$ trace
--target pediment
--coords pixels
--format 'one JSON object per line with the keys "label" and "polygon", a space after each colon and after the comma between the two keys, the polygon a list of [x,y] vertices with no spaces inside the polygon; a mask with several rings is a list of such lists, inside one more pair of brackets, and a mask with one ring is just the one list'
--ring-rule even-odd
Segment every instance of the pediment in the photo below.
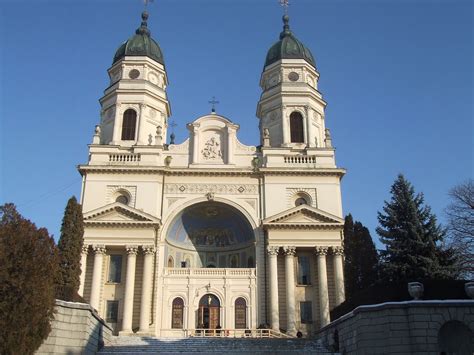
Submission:
{"label": "pediment", "polygon": [[160,220],[157,218],[149,214],[126,205],[116,202],[113,203],[100,208],[84,213],[84,223],[114,224],[116,223],[123,224],[160,224]]}
{"label": "pediment", "polygon": [[265,219],[263,223],[265,227],[292,227],[296,228],[303,227],[313,227],[317,228],[322,227],[341,227],[344,223],[343,219],[334,215],[316,208],[306,205],[300,205],[274,215]]}

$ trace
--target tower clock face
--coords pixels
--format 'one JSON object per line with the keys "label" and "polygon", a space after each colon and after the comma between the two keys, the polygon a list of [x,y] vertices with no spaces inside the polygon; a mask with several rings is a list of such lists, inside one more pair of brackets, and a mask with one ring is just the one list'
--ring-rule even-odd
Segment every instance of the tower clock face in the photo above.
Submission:
{"label": "tower clock face", "polygon": [[290,72],[288,76],[288,79],[293,82],[298,81],[299,77],[299,74],[295,72]]}

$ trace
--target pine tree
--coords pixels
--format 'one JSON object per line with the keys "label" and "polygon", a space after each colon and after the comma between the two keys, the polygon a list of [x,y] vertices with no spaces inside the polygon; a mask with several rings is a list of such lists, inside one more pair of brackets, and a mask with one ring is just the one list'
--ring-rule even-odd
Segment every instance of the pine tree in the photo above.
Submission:
{"label": "pine tree", "polygon": [[61,235],[58,243],[58,247],[60,256],[60,273],[59,277],[57,297],[68,301],[72,301],[77,293],[80,283],[81,265],[80,265],[83,242],[83,235],[84,231],[82,209],[80,204],[78,204],[76,199],[73,195],[69,200],[66,207],[61,228]]}
{"label": "pine tree", "polygon": [[38,229],[34,224],[20,215],[13,204],[6,204],[0,207],[0,354],[33,354],[50,332],[50,322],[53,318],[55,302],[55,285],[58,269],[58,261],[57,250],[53,239],[45,228]]}
{"label": "pine tree", "polygon": [[351,214],[345,217],[344,234],[345,258],[345,279],[346,297],[349,299],[358,291],[366,288],[373,284],[377,281],[378,267],[378,254],[369,232],[368,229],[359,222],[354,222]]}
{"label": "pine tree", "polygon": [[382,242],[386,245],[386,250],[381,251],[382,261],[382,276],[391,281],[398,281],[402,282],[430,278],[448,278],[453,276],[451,267],[452,261],[447,252],[440,247],[445,235],[445,231],[437,222],[436,216],[432,213],[430,207],[424,204],[423,193],[416,194],[412,185],[400,173],[391,188],[392,196],[390,202],[385,201],[383,212],[378,212],[378,219],[380,226],[376,228]]}

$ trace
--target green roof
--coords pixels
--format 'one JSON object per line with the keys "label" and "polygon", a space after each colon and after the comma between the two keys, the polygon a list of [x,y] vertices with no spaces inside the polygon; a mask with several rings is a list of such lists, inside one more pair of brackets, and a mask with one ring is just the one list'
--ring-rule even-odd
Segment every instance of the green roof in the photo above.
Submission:
{"label": "green roof", "polygon": [[147,56],[156,61],[164,65],[164,60],[162,51],[157,42],[151,38],[151,34],[147,26],[148,13],[145,10],[142,14],[142,19],[141,26],[136,30],[136,34],[123,43],[117,50],[114,57],[113,63],[115,63],[126,56]]}
{"label": "green roof", "polygon": [[273,45],[269,50],[267,54],[265,63],[265,67],[282,59],[303,59],[313,66],[316,67],[314,59],[312,54],[310,50],[306,47],[296,38],[290,30],[289,25],[289,18],[286,14],[283,18],[284,25],[283,30],[280,34],[280,40]]}

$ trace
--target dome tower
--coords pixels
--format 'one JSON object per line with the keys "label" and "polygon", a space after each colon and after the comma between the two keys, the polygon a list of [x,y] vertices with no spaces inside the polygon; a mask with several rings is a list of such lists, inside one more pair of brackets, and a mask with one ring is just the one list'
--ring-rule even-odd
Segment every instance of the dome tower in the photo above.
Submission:
{"label": "dome tower", "polygon": [[276,148],[281,147],[300,149],[309,148],[326,147],[326,135],[324,119],[324,111],[326,104],[318,90],[319,73],[317,72],[314,58],[310,50],[300,41],[296,37],[290,29],[288,15],[283,15],[283,22],[284,26],[278,41],[270,48],[267,54],[263,71],[261,76],[260,85],[263,91],[257,107],[257,116],[261,120],[259,124],[263,146]]}
{"label": "dome tower", "polygon": [[[166,131],[171,113],[170,106],[167,96],[166,89],[168,82],[164,61],[163,54],[159,45],[152,37],[147,22],[149,17],[148,12],[143,11],[141,24],[133,36],[123,43],[117,50],[114,56],[112,65],[108,71],[110,79],[110,85],[104,92],[104,96],[99,100],[101,105],[100,144],[109,144],[122,146],[159,145],[166,143]],[[158,131],[163,140],[155,143]]]}

